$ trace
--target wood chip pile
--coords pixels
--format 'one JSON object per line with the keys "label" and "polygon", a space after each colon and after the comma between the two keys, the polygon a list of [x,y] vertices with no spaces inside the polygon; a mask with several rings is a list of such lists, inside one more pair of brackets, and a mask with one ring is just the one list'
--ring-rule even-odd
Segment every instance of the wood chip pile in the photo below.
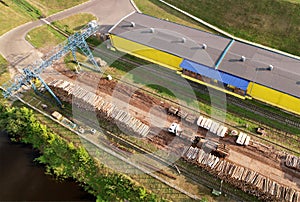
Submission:
{"label": "wood chip pile", "polygon": [[292,202],[300,202],[300,193],[293,189],[280,184],[256,172],[241,166],[239,166],[225,160],[222,160],[215,156],[209,153],[205,153],[202,149],[195,147],[190,146],[187,150],[183,156],[184,159],[201,167],[218,176],[228,182],[240,188],[245,191],[255,195],[263,199],[268,200],[276,200]]}
{"label": "wood chip pile", "polygon": [[300,158],[297,157],[292,155],[287,155],[286,157],[285,164],[287,167],[300,171]]}
{"label": "wood chip pile", "polygon": [[89,111],[96,111],[98,118],[104,118],[117,124],[121,127],[130,133],[140,136],[144,137],[148,134],[150,130],[149,126],[143,123],[138,119],[134,117],[129,113],[120,109],[115,105],[109,102],[105,101],[102,97],[91,92],[70,82],[62,80],[52,80],[48,85],[53,91],[61,100],[66,102],[75,104],[79,108]]}

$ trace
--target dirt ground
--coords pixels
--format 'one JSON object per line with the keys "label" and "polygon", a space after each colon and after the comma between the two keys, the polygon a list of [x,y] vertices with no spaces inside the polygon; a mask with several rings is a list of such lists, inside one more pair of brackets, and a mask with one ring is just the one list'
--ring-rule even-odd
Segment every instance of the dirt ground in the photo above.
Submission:
{"label": "dirt ground", "polygon": [[[174,121],[179,122],[181,121],[178,117],[167,114],[166,110],[170,105],[164,101],[150,95],[139,89],[135,89],[131,86],[114,80],[109,81],[105,78],[101,78],[99,74],[92,72],[86,72],[78,74],[66,69],[61,65],[57,65],[55,69],[68,77],[72,80],[75,80],[88,86],[97,85],[97,94],[106,95],[122,100],[128,100],[129,104],[134,106],[140,110],[132,110],[132,115],[149,125],[151,125],[151,133],[147,138],[152,142],[156,143],[160,148],[169,150],[179,155],[183,152],[186,142],[167,132],[166,128]],[[224,138],[219,140],[219,142],[227,145],[230,149],[229,155],[227,160],[239,165],[249,168],[284,185],[289,186],[297,190],[300,190],[300,173],[284,166],[284,153],[276,150],[272,146],[268,146],[255,142],[251,142],[249,146],[238,146],[235,142],[235,137],[227,136]],[[207,138],[207,131],[203,129],[192,129],[191,135],[192,134]],[[189,125],[183,122],[183,127],[189,127]],[[157,123],[153,124],[153,120],[158,120]],[[162,119],[166,120],[161,124]]]}

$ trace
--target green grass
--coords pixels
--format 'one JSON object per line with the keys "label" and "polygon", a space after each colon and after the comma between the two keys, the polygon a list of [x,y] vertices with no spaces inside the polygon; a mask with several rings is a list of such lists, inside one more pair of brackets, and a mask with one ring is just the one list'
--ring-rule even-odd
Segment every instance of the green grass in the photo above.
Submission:
{"label": "green grass", "polygon": [[65,32],[69,34],[73,34],[74,32],[78,31],[82,28],[89,22],[93,20],[96,20],[97,18],[91,14],[85,13],[79,13],[66,18],[59,21],[53,22],[53,26],[54,25],[59,28]]}
{"label": "green grass", "polygon": [[[300,11],[299,0],[296,1],[299,3],[293,3],[281,0],[254,0],[250,1],[238,0],[213,0],[215,1],[207,0],[168,0],[166,1],[206,21],[211,24],[216,26],[238,37],[259,43],[271,47],[297,55],[300,55],[300,39],[299,35],[300,27]],[[156,3],[158,0],[150,0],[148,1]]]}
{"label": "green grass", "polygon": [[8,63],[4,57],[0,54],[0,85],[1,85],[10,80],[10,75],[8,69]]}
{"label": "green grass", "polygon": [[52,14],[66,9],[77,5],[88,0],[50,0],[52,1],[44,0],[0,0],[0,36],[12,29],[27,22],[43,17],[48,16]]}
{"label": "green grass", "polygon": [[292,3],[300,3],[300,0],[284,0]]}
{"label": "green grass", "polygon": [[198,29],[207,31],[214,32],[214,31],[197,22],[186,16],[172,9],[156,0],[155,1],[149,0],[134,0],[135,3],[140,10],[145,14],[146,14],[174,22]]}
{"label": "green grass", "polygon": [[48,0],[28,0],[29,4],[30,3],[42,11],[43,15],[48,16],[50,15],[58,12],[75,6],[82,3],[86,2],[87,0]]}
{"label": "green grass", "polygon": [[64,41],[67,38],[62,35],[49,26],[48,25],[44,25],[31,30],[26,36],[26,40],[30,42],[35,48],[42,48],[49,49]]}
{"label": "green grass", "polygon": [[[50,49],[60,43],[67,39],[66,38],[66,37],[59,33],[48,25],[43,25],[32,30],[27,34],[26,38],[33,46],[37,48]],[[59,21],[54,22],[53,24],[63,30],[71,34],[79,30],[85,25],[92,20],[96,19],[92,14],[82,13],[78,14],[76,14]]]}
{"label": "green grass", "polygon": [[[39,15],[35,12],[36,10],[28,5],[27,3],[26,5],[26,1],[19,1],[3,0],[1,1],[0,2],[0,35],[2,35],[10,30],[31,20],[36,19]],[[32,8],[32,11],[27,11]]]}

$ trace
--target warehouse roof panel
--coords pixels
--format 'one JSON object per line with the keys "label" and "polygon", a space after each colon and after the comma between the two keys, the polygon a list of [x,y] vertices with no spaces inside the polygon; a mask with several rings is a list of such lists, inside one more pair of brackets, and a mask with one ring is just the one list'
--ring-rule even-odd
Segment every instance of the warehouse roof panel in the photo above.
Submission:
{"label": "warehouse roof panel", "polygon": [[184,58],[203,64],[210,67],[214,67],[221,55],[223,51],[230,42],[231,40],[226,38],[181,25],[138,13],[133,13],[124,19],[110,30],[110,33],[150,47],[170,53],[182,58]]}
{"label": "warehouse roof panel", "polygon": [[[240,42],[236,41],[235,42],[228,51],[218,69],[252,81],[260,84],[280,91],[300,98],[300,87],[299,83],[300,79],[300,60],[287,56],[268,50]],[[243,55],[245,60],[245,61],[240,60]]]}

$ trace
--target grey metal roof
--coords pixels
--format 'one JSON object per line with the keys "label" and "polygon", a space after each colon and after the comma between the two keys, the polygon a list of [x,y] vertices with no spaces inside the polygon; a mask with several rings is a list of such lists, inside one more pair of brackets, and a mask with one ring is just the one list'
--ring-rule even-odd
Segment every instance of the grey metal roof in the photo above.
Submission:
{"label": "grey metal roof", "polygon": [[[223,51],[230,41],[230,39],[222,37],[205,32],[199,30],[163,20],[139,13],[134,13],[124,19],[111,30],[110,33],[145,45],[160,50],[167,52],[180,57],[195,61],[208,66],[213,67]],[[203,44],[207,44],[207,49],[203,49]],[[131,22],[134,22],[135,26],[131,27]],[[154,33],[152,33],[150,28],[154,28]],[[185,42],[183,43],[183,38],[185,38]]]}
{"label": "grey metal roof", "polygon": [[[300,98],[300,86],[296,83],[300,81],[300,60],[264,49],[247,44],[241,42],[235,41],[225,56],[218,69],[238,76],[263,85],[295,96]],[[242,55],[246,57],[245,62],[240,61]],[[269,65],[273,66],[273,70],[270,70]]]}
{"label": "grey metal roof", "polygon": [[[205,32],[199,30],[138,13],[134,13],[125,18],[110,30],[110,33],[162,51],[168,52],[183,58],[214,68],[222,53],[231,40],[223,37]],[[218,68],[220,70],[234,75],[277,90],[300,98],[300,60],[258,47],[237,41],[235,41],[229,49]],[[246,56],[246,62],[241,62],[241,56]],[[270,64],[274,67],[271,71],[267,69]],[[207,44],[207,49],[202,49],[202,44]],[[134,22],[135,26],[131,26],[131,22]],[[182,37],[186,39],[182,44]],[[153,34],[150,28],[154,28]]]}

